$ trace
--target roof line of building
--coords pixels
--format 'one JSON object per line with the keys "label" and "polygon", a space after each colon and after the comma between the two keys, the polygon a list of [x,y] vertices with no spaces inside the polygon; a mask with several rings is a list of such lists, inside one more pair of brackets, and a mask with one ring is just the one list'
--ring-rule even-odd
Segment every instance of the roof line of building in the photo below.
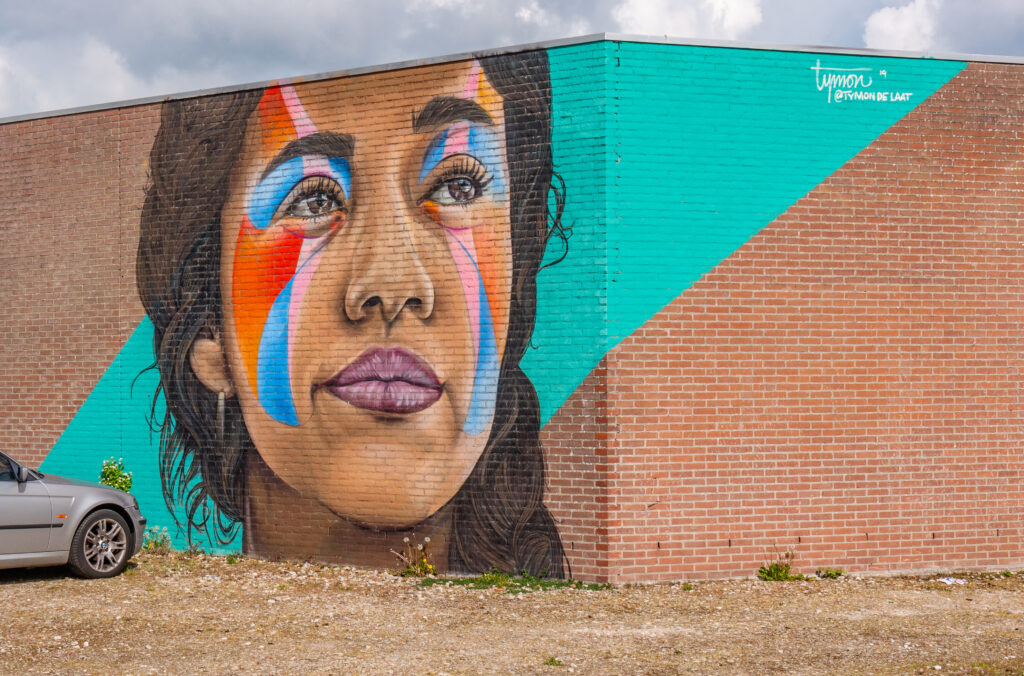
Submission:
{"label": "roof line of building", "polygon": [[293,77],[259,81],[169,94],[137,98],[6,117],[0,118],[0,125],[18,122],[56,117],[156,103],[166,101],[261,88],[273,84],[291,84],[395,70],[462,60],[475,57],[496,55],[606,41],[743,49],[766,51],[778,51],[946,60],[1015,64],[1024,64],[1024,57],[887,50],[825,46],[776,44],[721,40],[708,40],[614,33],[595,33],[586,35],[480,50],[352,68]]}

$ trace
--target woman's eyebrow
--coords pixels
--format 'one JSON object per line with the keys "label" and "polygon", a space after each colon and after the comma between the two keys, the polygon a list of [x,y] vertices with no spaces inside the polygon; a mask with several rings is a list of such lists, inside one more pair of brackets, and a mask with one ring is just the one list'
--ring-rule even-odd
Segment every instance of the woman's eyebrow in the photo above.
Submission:
{"label": "woman's eyebrow", "polygon": [[432,98],[420,112],[413,114],[412,128],[416,132],[429,128],[439,127],[450,122],[461,120],[484,123],[493,123],[493,119],[479,104],[472,100],[446,96]]}
{"label": "woman's eyebrow", "polygon": [[261,181],[280,165],[294,158],[310,155],[321,155],[329,157],[350,159],[354,153],[355,142],[351,135],[331,132],[319,132],[292,141],[281,150],[268,165],[260,177]]}

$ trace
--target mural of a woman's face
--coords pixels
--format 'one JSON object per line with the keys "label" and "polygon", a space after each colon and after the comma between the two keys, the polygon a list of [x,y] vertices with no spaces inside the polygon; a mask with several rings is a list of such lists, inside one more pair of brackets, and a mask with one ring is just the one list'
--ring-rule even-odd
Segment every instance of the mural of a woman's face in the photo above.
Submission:
{"label": "mural of a woman's face", "polygon": [[454,496],[483,452],[493,420],[498,373],[507,335],[512,273],[508,179],[502,100],[475,61],[441,65],[409,77],[399,70],[385,75],[268,88],[251,118],[221,216],[223,336],[195,343],[190,360],[204,385],[238,397],[248,431],[263,461],[288,485],[350,521],[380,528],[409,526],[429,517]]}

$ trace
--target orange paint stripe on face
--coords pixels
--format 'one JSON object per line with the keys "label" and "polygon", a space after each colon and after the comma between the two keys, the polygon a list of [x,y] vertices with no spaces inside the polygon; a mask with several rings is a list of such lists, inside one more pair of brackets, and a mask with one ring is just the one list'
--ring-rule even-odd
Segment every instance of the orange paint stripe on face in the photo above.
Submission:
{"label": "orange paint stripe on face", "polygon": [[496,245],[493,233],[486,226],[473,229],[472,235],[477,258],[476,264],[480,272],[485,292],[490,308],[495,331],[499,361],[504,355],[504,345],[507,333],[509,309],[504,303],[495,303],[496,299],[501,297],[499,283],[505,277],[499,269],[500,262],[495,255]]}
{"label": "orange paint stripe on face", "polygon": [[495,90],[482,72],[478,80],[475,99],[478,104],[493,115],[497,111],[503,107],[503,97]]}
{"label": "orange paint stripe on face", "polygon": [[[267,235],[254,227],[247,216],[243,216],[236,244],[232,275],[232,296],[235,324],[247,378],[253,393],[257,393],[259,348],[264,326],[276,296],[294,271],[294,261],[297,257],[297,251],[290,251],[302,243],[297,240],[289,247],[287,242],[267,241]],[[286,145],[298,137],[280,86],[273,86],[264,91],[257,108],[263,158],[267,161]]]}
{"label": "orange paint stripe on face", "polygon": [[434,222],[443,227],[443,223],[441,221],[439,211],[439,205],[435,202],[428,200],[426,200],[421,203],[421,207],[425,212]]}
{"label": "orange paint stripe on face", "polygon": [[260,127],[262,135],[262,145],[264,153],[267,157],[273,156],[282,147],[298,137],[290,114],[279,86],[275,86],[267,89],[260,101],[258,107]]}
{"label": "orange paint stripe on face", "polygon": [[[477,262],[494,323],[499,359],[504,357],[504,345],[507,335],[509,308],[503,303],[495,303],[501,296],[499,283],[505,276],[499,268],[501,262],[495,257],[496,245],[493,232],[489,228],[479,227],[472,231],[475,250],[477,254]],[[503,98],[492,86],[479,63],[475,62],[475,71],[469,81],[476,80],[474,100],[492,115],[496,115],[503,108]]]}
{"label": "orange paint stripe on face", "polygon": [[303,240],[285,231],[266,233],[259,231],[245,217],[237,240],[232,278],[232,299],[237,334],[248,380],[253,392],[257,393],[257,383],[259,348],[265,324],[275,300],[294,273]]}

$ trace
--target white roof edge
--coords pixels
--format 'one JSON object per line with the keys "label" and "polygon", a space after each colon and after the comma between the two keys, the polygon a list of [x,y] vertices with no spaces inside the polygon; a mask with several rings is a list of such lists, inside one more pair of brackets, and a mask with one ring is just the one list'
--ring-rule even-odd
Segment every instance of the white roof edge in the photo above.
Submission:
{"label": "white roof edge", "polygon": [[273,83],[298,83],[401,69],[461,60],[469,58],[560,47],[604,41],[625,42],[775,51],[894,57],[1013,64],[1024,64],[1024,57],[945,53],[919,52],[826,46],[761,43],[613,33],[595,33],[579,36],[450,54],[439,56],[344,69],[301,76],[274,79],[154,96],[145,97],[4,117],[0,118],[0,125],[11,123],[128,107],[181,99],[253,89],[267,86]]}

